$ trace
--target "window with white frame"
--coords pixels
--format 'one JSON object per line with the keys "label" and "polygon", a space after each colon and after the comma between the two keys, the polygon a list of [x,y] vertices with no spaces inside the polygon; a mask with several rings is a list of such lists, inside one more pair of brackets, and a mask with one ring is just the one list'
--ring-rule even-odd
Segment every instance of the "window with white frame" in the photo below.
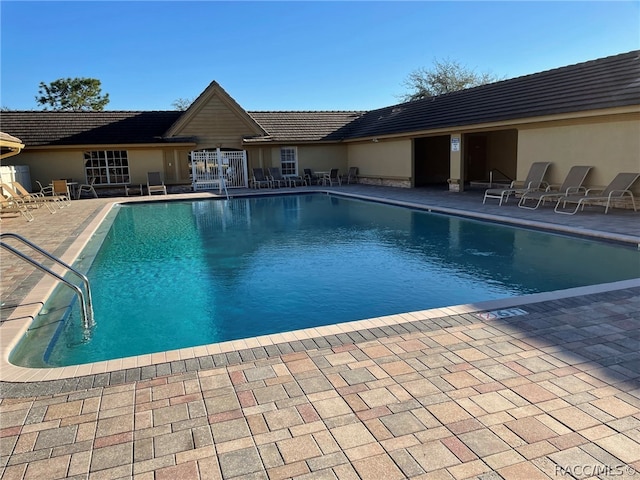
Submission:
{"label": "window with white frame", "polygon": [[85,175],[88,183],[95,177],[95,185],[126,184],[130,184],[130,178],[127,151],[113,150],[88,151],[84,152]]}
{"label": "window with white frame", "polygon": [[297,147],[281,147],[280,151],[280,155],[281,169],[282,175],[297,175]]}

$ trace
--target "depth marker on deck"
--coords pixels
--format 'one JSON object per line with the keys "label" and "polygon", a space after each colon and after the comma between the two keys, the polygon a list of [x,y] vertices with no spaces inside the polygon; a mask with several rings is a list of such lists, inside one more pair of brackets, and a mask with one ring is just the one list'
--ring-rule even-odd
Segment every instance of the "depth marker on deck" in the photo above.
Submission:
{"label": "depth marker on deck", "polygon": [[475,313],[474,315],[479,318],[483,320],[491,320],[501,318],[505,318],[524,315],[528,315],[528,312],[522,309],[518,308],[513,308],[509,309],[504,309],[491,311],[487,312]]}

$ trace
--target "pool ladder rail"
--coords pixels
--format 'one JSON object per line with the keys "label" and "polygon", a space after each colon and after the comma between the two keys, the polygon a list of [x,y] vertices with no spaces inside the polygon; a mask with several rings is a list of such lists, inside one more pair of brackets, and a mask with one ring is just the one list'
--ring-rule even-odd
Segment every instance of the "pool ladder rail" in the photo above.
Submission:
{"label": "pool ladder rail", "polygon": [[[6,233],[0,233],[0,246],[45,273],[55,278],[73,290],[78,296],[80,303],[83,325],[84,330],[91,328],[94,324],[93,309],[89,281],[86,276],[61,260],[18,234],[8,232]],[[3,241],[4,238],[12,238],[17,240],[26,245],[65,269],[71,272],[81,279],[84,285],[86,293],[77,285],[71,282],[41,263]]]}
{"label": "pool ladder rail", "polygon": [[506,180],[508,184],[511,184],[514,180],[505,174],[500,170],[496,168],[490,170],[489,175],[489,188],[493,188],[495,182],[497,185],[498,181],[495,178],[498,173],[500,177],[501,175],[500,181],[504,182]]}

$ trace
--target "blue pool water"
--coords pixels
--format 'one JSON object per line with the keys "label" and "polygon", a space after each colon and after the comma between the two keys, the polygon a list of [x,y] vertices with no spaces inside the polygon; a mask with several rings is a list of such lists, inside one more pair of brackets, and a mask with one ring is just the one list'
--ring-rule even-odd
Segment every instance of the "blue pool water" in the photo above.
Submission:
{"label": "blue pool water", "polygon": [[14,352],[10,361],[31,366],[61,366],[129,356],[398,313],[634,278],[639,274],[640,252],[630,248],[407,209],[400,207],[321,194],[121,205],[89,271],[96,323],[89,333],[83,332],[76,304],[67,320],[36,323]]}

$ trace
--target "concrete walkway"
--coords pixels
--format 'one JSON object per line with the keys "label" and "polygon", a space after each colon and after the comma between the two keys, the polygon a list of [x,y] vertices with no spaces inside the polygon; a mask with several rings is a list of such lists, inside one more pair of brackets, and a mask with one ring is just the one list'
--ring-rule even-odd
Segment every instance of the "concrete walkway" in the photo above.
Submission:
{"label": "concrete walkway", "polygon": [[[519,305],[524,314],[502,319],[486,319],[477,313],[443,309],[427,319],[404,315],[399,321],[373,323],[359,330],[341,329],[319,337],[291,338],[264,346],[246,343],[247,348],[96,374],[45,382],[0,382],[0,475],[3,479],[116,478],[157,479],[403,479],[435,479],[640,478],[640,410],[640,283],[631,281],[617,286],[600,286],[569,294],[524,298]],[[617,210],[605,216],[596,208],[572,217],[556,215],[548,207],[535,213],[508,206],[484,205],[478,192],[455,194],[439,191],[394,189],[351,185],[336,190],[471,215],[640,244],[640,214]],[[112,199],[81,200],[53,215],[40,208],[34,222],[3,218],[2,229],[23,235],[61,256]],[[42,276],[2,252],[2,321],[9,322]]]}

